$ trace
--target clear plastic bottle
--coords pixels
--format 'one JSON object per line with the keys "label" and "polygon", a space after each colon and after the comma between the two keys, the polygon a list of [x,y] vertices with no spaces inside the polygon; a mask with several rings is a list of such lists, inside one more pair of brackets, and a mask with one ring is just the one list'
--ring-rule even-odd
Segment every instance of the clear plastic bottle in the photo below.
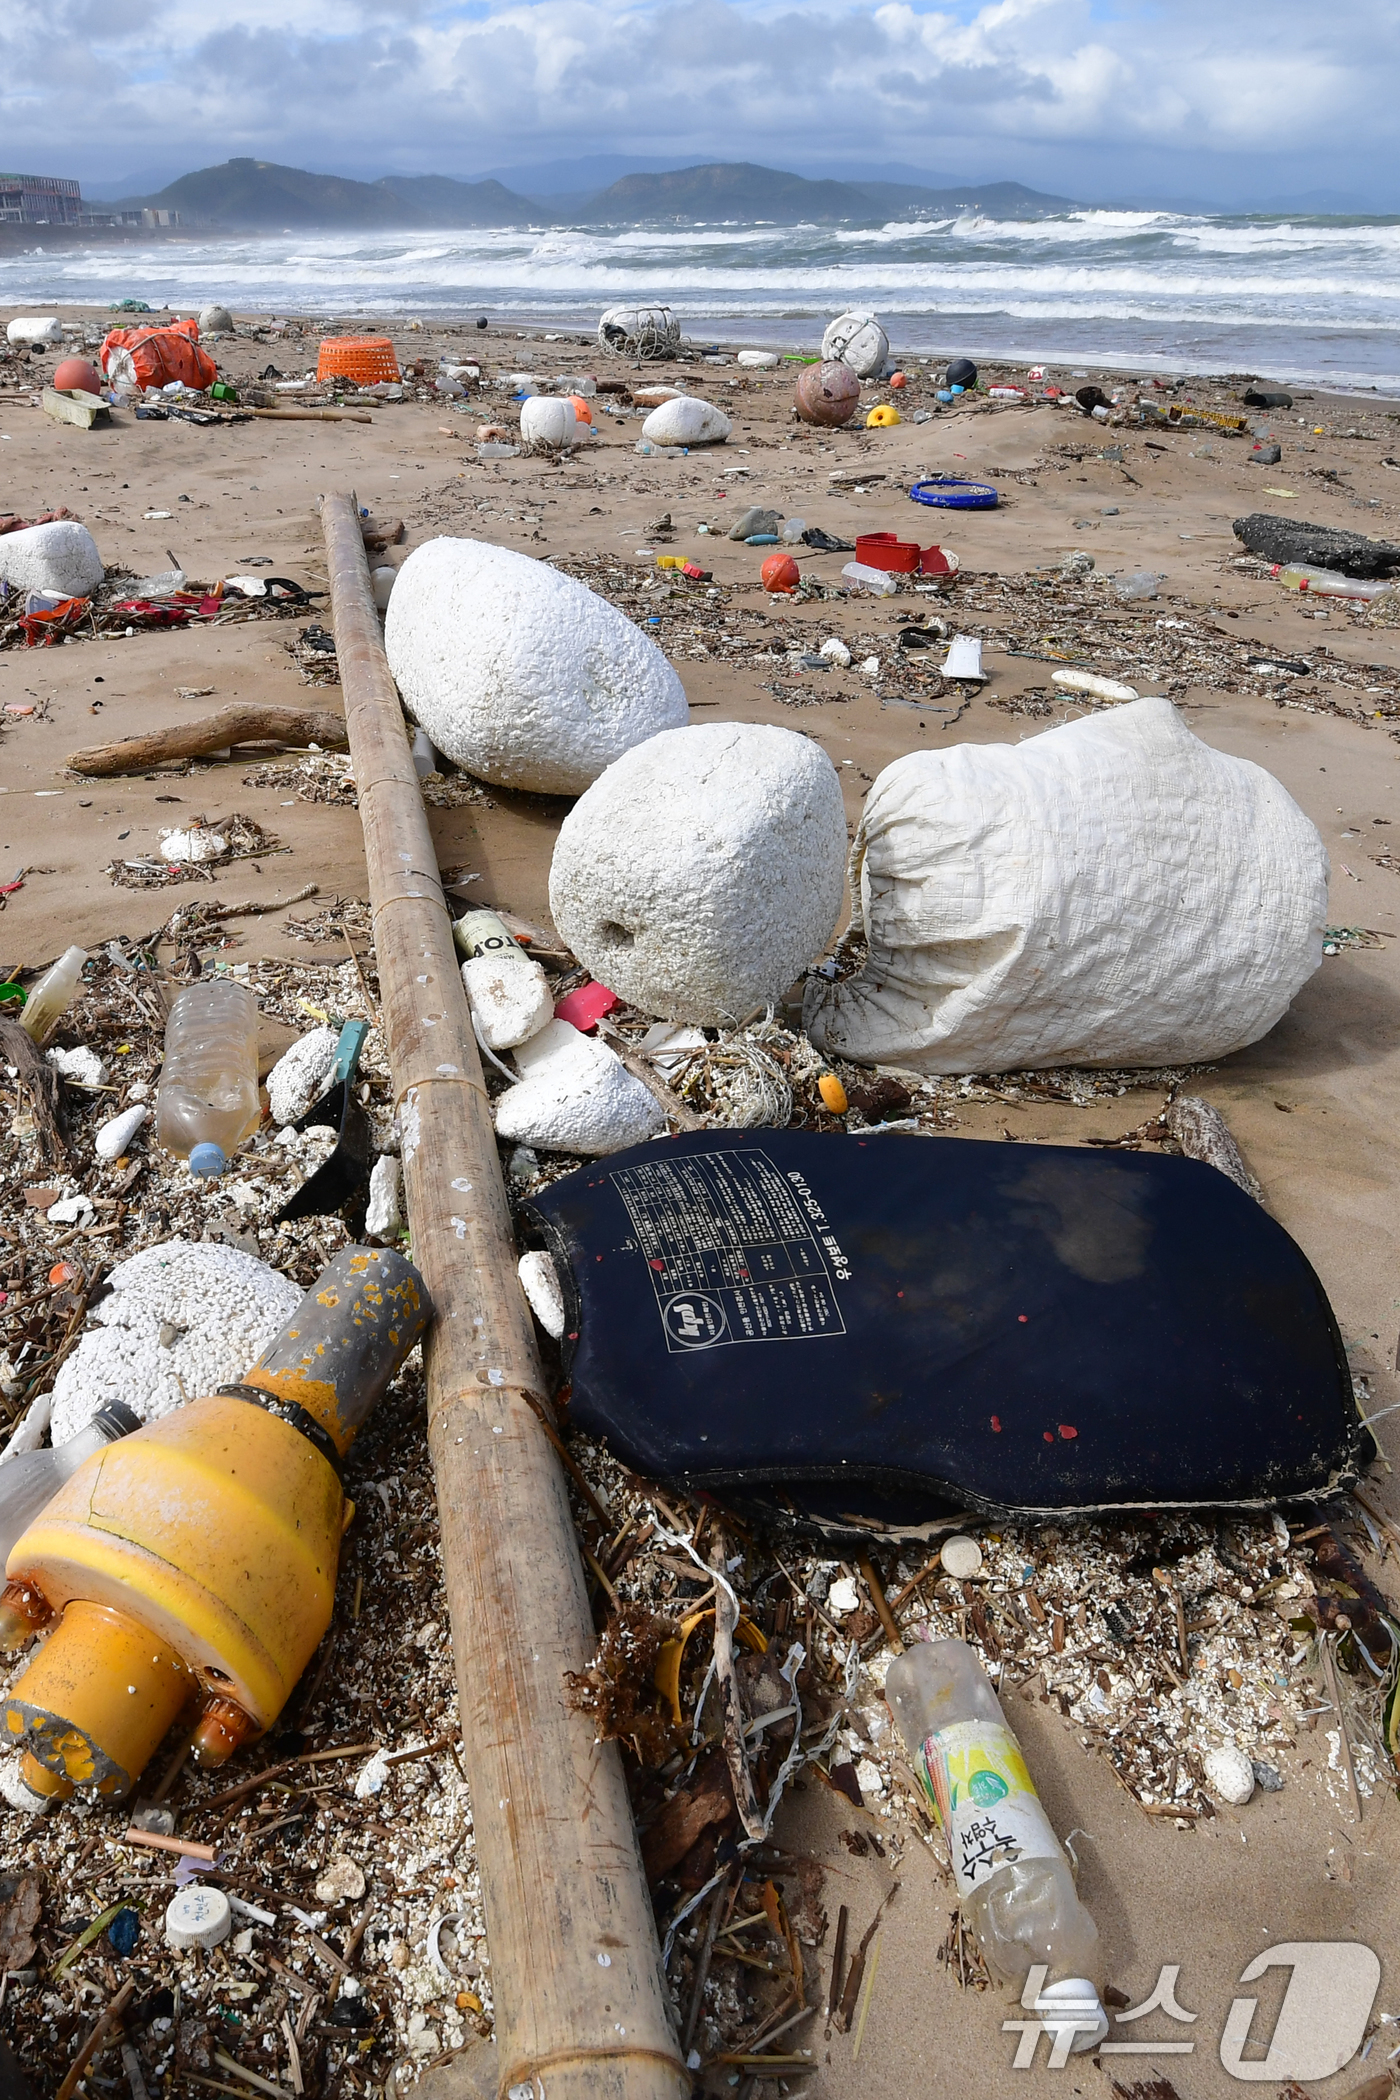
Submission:
{"label": "clear plastic bottle", "polygon": [[52,1028],[69,1006],[80,984],[87,953],[83,948],[75,946],[67,949],[32,988],[18,1017],[20,1024],[36,1044],[41,1044]]}
{"label": "clear plastic bottle", "polygon": [[1396,588],[1390,580],[1355,579],[1342,573],[1300,564],[1274,566],[1270,573],[1286,588],[1311,596],[1334,596],[1368,602],[1385,595]]}
{"label": "clear plastic bottle", "polygon": [[77,1467],[94,1452],[141,1427],[138,1416],[118,1401],[102,1408],[78,1434],[59,1447],[34,1451],[11,1457],[0,1464],[0,1569],[4,1565],[14,1545]]}
{"label": "clear plastic bottle", "polygon": [[229,1157],[260,1122],[257,1080],[257,1005],[247,988],[224,977],[189,985],[176,998],[167,1021],[163,1066],[156,1100],[156,1133],[159,1144],[178,1157],[187,1157],[192,1171],[203,1176],[222,1174]]}
{"label": "clear plastic bottle", "polygon": [[1014,1735],[976,1653],[963,1641],[917,1642],[889,1667],[885,1689],[887,1701],[949,1846],[963,1912],[992,1971],[1020,1990],[1038,1964],[1045,1970],[1035,2002],[1049,2028],[1059,2023],[1076,2029],[1069,2046],[1078,2052],[1096,2046],[1108,2029],[1098,1998],[1102,1963],[1096,1926],[1079,1899],[1068,1861],[1036,1793]]}

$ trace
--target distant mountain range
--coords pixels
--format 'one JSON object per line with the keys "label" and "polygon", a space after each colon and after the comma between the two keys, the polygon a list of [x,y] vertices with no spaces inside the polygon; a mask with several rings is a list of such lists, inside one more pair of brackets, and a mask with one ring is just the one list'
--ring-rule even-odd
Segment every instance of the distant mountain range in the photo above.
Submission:
{"label": "distant mountain range", "polygon": [[877,224],[901,211],[938,216],[969,209],[994,218],[1040,217],[1076,208],[1071,200],[1040,193],[1012,181],[941,189],[905,182],[817,180],[748,163],[718,163],[668,171],[627,173],[599,192],[540,198],[516,192],[494,178],[467,182],[444,176],[387,176],[371,183],[323,175],[246,157],[182,176],[151,196],[113,200],[129,208],[141,205],[179,212],[183,221],[262,231],[489,227],[541,223],[629,224],[746,221]]}

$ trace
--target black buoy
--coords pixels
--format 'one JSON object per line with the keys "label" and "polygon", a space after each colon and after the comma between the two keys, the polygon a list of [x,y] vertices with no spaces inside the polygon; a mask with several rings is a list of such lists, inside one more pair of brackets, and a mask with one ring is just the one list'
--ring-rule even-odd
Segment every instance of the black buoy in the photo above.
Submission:
{"label": "black buoy", "polygon": [[958,386],[968,389],[976,387],[978,376],[977,366],[970,359],[962,357],[952,359],[947,367],[946,383],[949,387]]}

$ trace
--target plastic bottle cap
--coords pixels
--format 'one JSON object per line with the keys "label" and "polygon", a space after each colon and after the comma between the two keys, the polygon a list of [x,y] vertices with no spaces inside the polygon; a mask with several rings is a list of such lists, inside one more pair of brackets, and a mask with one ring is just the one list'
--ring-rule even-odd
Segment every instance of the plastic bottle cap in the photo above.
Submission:
{"label": "plastic bottle cap", "polygon": [[1036,1999],[1036,2008],[1046,2032],[1057,2039],[1064,2030],[1068,2035],[1070,2053],[1082,2053],[1097,2047],[1108,2034],[1108,2023],[1093,1982],[1082,1978],[1060,1980],[1043,1988]]}
{"label": "plastic bottle cap", "polygon": [[221,1147],[211,1141],[197,1143],[191,1150],[188,1161],[191,1172],[198,1176],[211,1177],[222,1175],[227,1163],[226,1156]]}
{"label": "plastic bottle cap", "polygon": [[165,1917],[165,1933],[168,1944],[179,1952],[199,1946],[207,1950],[218,1946],[229,1936],[232,1924],[232,1914],[229,1900],[222,1890],[208,1885],[193,1884],[177,1893],[168,1907]]}

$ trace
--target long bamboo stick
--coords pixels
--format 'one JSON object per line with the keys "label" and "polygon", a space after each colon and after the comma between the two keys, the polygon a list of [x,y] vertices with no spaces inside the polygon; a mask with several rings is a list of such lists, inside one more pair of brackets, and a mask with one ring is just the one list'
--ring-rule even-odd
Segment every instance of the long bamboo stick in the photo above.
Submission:
{"label": "long bamboo stick", "polygon": [[500,2093],[521,2089],[549,2100],[680,2100],[690,2090],[667,2015],[653,1920],[619,1760],[567,1698],[566,1674],[583,1669],[595,1642],[562,1472],[536,1412],[545,1392],[530,1317],[521,1289],[492,1122],[442,889],[395,687],[385,657],[354,496],[322,500],[335,633],[368,865],[384,1024],[398,1107],[413,1249],[438,1313],[427,1344],[429,1438],[436,1479],[445,1576],[495,1995]]}

